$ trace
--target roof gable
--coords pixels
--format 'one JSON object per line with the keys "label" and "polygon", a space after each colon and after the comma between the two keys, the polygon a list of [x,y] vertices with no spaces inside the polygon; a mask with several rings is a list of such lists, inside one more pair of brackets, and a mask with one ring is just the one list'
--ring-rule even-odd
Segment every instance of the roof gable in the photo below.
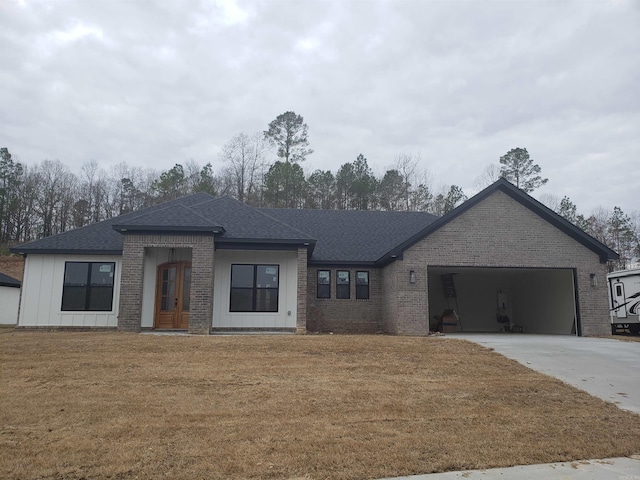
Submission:
{"label": "roof gable", "polygon": [[598,255],[602,263],[619,257],[617,253],[553,211],[503,178],[501,178],[447,214],[437,220],[417,234],[399,245],[391,254],[398,256],[405,250],[419,241],[427,237],[496,192],[501,191],[561,231]]}

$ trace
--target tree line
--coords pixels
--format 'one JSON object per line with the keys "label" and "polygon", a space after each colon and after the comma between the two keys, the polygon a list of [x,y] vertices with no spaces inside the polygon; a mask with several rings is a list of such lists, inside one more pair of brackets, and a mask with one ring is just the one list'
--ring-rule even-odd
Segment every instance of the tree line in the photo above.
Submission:
{"label": "tree line", "polygon": [[[294,112],[285,112],[271,122],[265,131],[252,134],[240,133],[229,140],[220,151],[221,168],[215,172],[210,162],[203,166],[192,160],[177,164],[165,171],[131,166],[122,163],[104,171],[96,161],[86,162],[75,175],[60,160],[45,160],[33,166],[15,161],[7,147],[0,148],[0,246],[4,247],[64,232],[192,193],[206,192],[214,196],[226,195],[256,207],[424,211],[439,216],[444,215],[466,200],[467,196],[459,186],[451,185],[433,189],[428,173],[421,169],[421,155],[397,154],[393,166],[380,175],[375,175],[363,154],[343,164],[335,171],[318,169],[307,174],[301,165],[313,151],[309,148],[308,127],[303,118]],[[640,214],[634,211],[630,217],[616,207],[610,212],[600,209],[587,216],[577,213],[577,207],[566,197],[559,201],[552,195],[542,201],[571,222],[620,253],[622,259],[613,268],[624,268],[640,255]],[[499,165],[489,165],[474,186],[479,190],[502,176],[528,193],[547,182],[525,148],[516,148],[499,158]]]}

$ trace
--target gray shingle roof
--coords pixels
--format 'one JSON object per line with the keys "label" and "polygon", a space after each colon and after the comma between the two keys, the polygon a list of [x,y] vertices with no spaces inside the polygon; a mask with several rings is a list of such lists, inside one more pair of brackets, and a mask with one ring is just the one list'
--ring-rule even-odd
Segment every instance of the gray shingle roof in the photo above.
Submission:
{"label": "gray shingle roof", "polygon": [[317,241],[311,261],[317,263],[333,263],[337,262],[352,263],[367,263],[376,262],[402,242],[419,232],[435,221],[439,217],[423,212],[369,211],[345,210],[276,209],[264,209],[270,216],[309,232]]}
{"label": "gray shingle roof", "polygon": [[275,241],[279,240],[288,241],[298,241],[302,243],[311,241],[315,238],[303,229],[299,229],[296,224],[281,221],[266,214],[264,209],[260,209],[249,206],[229,197],[220,197],[203,202],[194,206],[200,214],[208,218],[215,218],[224,228],[224,234],[216,238],[216,242],[229,242],[237,240],[248,241],[254,240],[261,241]]}
{"label": "gray shingle roof", "polygon": [[148,212],[131,218],[123,219],[113,224],[114,229],[122,232],[129,231],[166,231],[201,232],[212,232],[217,233],[224,230],[222,226],[214,220],[201,216],[194,207],[179,204]]}
{"label": "gray shingle roof", "polygon": [[122,253],[123,239],[121,234],[113,229],[113,225],[125,223],[132,219],[145,214],[177,205],[189,206],[213,198],[204,192],[143,209],[139,211],[126,214],[94,224],[20,245],[12,248],[12,252],[24,254],[33,253],[69,253],[92,254],[118,254]]}
{"label": "gray shingle roof", "polygon": [[0,286],[9,287],[19,288],[21,286],[21,282],[18,280],[14,278],[0,272]]}
{"label": "gray shingle roof", "polygon": [[504,192],[573,238],[600,255],[601,261],[617,258],[617,254],[502,178],[442,218],[423,212],[396,212],[293,209],[262,209],[251,207],[229,197],[214,198],[207,194],[200,193],[124,215],[82,228],[14,247],[11,251],[24,254],[37,253],[121,254],[124,236],[114,228],[132,231],[179,231],[205,233],[216,232],[216,245],[222,248],[240,244],[251,245],[308,245],[312,253],[310,263],[376,264],[382,266],[416,242],[428,236],[497,190]]}

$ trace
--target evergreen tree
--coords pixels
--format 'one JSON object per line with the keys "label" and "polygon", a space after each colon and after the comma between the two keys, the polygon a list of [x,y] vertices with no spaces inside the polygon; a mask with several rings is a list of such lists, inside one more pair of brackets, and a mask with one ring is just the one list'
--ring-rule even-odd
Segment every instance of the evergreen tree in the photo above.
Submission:
{"label": "evergreen tree", "polygon": [[540,177],[541,167],[533,163],[533,159],[530,158],[526,148],[514,148],[500,158],[501,167],[500,172],[501,177],[505,178],[523,191],[528,193],[547,183],[548,179]]}

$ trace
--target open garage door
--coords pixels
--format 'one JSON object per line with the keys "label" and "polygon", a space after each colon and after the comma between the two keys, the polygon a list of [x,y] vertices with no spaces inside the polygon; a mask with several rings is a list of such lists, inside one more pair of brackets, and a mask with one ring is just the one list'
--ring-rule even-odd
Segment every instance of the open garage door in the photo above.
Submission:
{"label": "open garage door", "polygon": [[[460,330],[464,332],[496,332],[502,330],[505,324],[498,322],[498,316],[503,323],[506,317],[511,324],[521,328],[526,333],[577,335],[580,331],[576,305],[574,274],[572,269],[489,268],[488,268],[452,267],[428,267],[429,318],[432,319],[449,309],[455,309],[460,321]],[[455,298],[451,298],[451,279],[455,292]]]}

